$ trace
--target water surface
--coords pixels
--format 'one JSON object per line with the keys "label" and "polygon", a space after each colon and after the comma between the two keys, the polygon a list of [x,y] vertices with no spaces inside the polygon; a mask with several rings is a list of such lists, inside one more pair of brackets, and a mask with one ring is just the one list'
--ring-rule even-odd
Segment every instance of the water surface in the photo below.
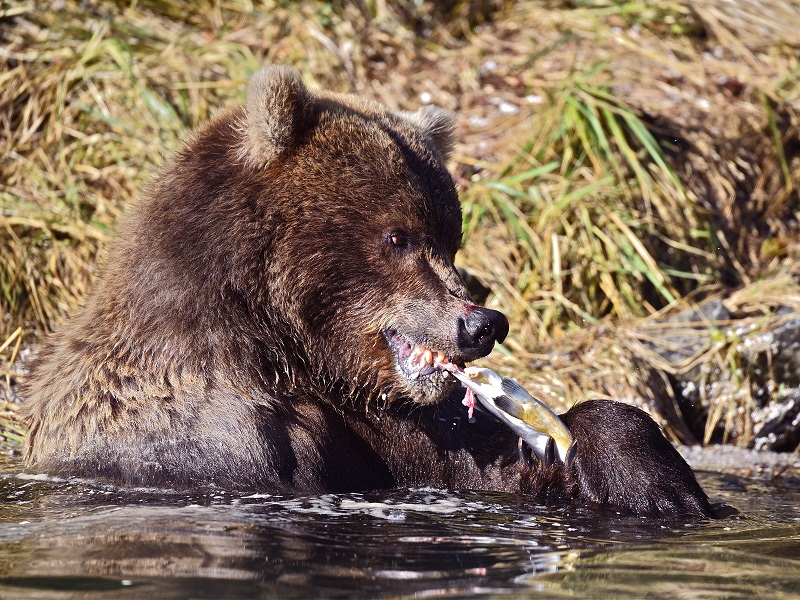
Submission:
{"label": "water surface", "polygon": [[726,502],[740,513],[709,522],[659,521],[572,509],[539,506],[509,494],[420,489],[363,494],[336,494],[313,496],[233,495],[225,492],[189,495],[160,490],[124,489],[87,482],[20,475],[19,459],[2,458],[0,470],[0,598],[264,598],[355,597],[371,598],[512,596],[516,597],[721,598],[796,598],[800,585],[800,480],[795,477],[743,477],[711,471],[698,472],[698,478],[714,502]]}

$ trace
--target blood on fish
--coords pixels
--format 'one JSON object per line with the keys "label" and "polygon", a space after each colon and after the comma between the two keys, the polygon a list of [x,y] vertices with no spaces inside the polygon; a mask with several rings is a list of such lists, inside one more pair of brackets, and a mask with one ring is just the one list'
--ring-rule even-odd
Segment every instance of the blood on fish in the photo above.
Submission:
{"label": "blood on fish", "polygon": [[468,419],[472,419],[476,402],[476,398],[475,394],[471,389],[467,388],[464,399],[462,400],[462,404],[468,408]]}

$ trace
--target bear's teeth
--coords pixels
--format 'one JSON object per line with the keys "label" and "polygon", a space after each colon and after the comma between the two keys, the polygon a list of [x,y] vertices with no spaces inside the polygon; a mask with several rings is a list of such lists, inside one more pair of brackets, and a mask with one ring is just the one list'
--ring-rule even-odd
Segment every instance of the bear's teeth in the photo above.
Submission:
{"label": "bear's teeth", "polygon": [[412,350],[409,356],[409,362],[421,368],[427,365],[434,365],[434,357],[433,352],[429,349],[419,345],[415,345]]}
{"label": "bear's teeth", "polygon": [[429,365],[433,365],[433,352],[429,349],[425,349],[421,357],[421,362],[422,366]]}
{"label": "bear's teeth", "polygon": [[419,362],[420,357],[424,353],[425,349],[424,347],[418,345],[414,345],[409,356],[409,361],[413,364]]}
{"label": "bear's teeth", "polygon": [[446,369],[453,368],[457,368],[450,361],[450,359],[442,352],[436,352],[430,349],[420,345],[415,344],[410,347],[410,352],[407,359],[409,364],[413,369],[409,376],[410,380],[415,380],[419,378],[427,367],[431,367],[442,370],[448,375]]}

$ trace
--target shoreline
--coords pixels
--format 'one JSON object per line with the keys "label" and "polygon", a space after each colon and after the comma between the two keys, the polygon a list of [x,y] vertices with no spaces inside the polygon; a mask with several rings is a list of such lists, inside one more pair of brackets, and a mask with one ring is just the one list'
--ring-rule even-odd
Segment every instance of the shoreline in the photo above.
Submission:
{"label": "shoreline", "polygon": [[742,448],[731,445],[690,446],[678,445],[677,449],[694,471],[711,471],[726,474],[749,477],[800,477],[800,452],[784,452],[764,451]]}

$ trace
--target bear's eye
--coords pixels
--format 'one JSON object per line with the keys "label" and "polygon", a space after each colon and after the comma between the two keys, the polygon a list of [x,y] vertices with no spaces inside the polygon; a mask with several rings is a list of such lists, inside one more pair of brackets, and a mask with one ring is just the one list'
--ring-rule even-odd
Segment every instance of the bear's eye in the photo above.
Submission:
{"label": "bear's eye", "polygon": [[394,231],[388,235],[387,240],[390,246],[394,248],[405,248],[409,245],[409,241],[408,237],[404,232],[400,231]]}

